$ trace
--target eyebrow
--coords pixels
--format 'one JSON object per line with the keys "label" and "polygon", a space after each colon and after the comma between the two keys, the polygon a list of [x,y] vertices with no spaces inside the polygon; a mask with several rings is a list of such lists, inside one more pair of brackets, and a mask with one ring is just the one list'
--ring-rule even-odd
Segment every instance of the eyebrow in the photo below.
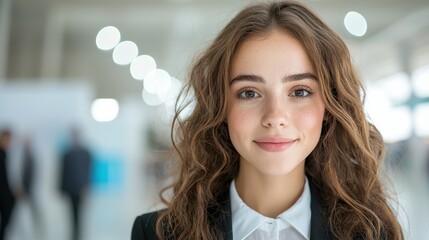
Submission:
{"label": "eyebrow", "polygon": [[[301,73],[284,76],[282,79],[282,82],[286,82],[297,81],[307,79],[313,80],[317,81],[317,77],[313,74],[308,72],[304,73]],[[261,76],[250,74],[240,74],[232,79],[230,83],[230,85],[231,85],[236,82],[241,81],[245,81],[258,82],[265,83],[265,81]]]}

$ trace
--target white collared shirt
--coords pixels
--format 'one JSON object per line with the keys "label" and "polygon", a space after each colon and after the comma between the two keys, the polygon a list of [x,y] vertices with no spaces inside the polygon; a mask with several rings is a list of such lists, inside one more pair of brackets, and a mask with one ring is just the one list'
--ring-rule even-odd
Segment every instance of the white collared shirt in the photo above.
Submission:
{"label": "white collared shirt", "polygon": [[242,200],[238,194],[236,189],[234,179],[231,183],[230,190],[232,218],[233,238],[235,240],[279,240],[283,239],[292,240],[310,240],[310,232],[311,210],[310,206],[311,202],[311,196],[307,177],[305,179],[304,191],[295,204],[275,218],[266,217],[247,206]]}

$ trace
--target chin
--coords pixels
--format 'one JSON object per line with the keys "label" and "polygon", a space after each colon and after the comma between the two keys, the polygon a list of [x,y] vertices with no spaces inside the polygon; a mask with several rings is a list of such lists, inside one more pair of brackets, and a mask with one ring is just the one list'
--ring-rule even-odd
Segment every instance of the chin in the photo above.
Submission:
{"label": "chin", "polygon": [[297,170],[298,170],[298,165],[300,164],[295,165],[291,165],[289,164],[284,166],[280,166],[277,164],[272,165],[274,166],[264,166],[264,168],[259,170],[261,171],[260,172],[267,176],[275,176],[277,177],[289,175],[291,173]]}

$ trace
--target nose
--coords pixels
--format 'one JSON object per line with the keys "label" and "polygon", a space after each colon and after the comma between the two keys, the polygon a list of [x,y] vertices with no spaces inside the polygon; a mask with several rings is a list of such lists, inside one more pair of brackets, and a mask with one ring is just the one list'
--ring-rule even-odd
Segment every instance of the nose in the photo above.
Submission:
{"label": "nose", "polygon": [[288,118],[285,103],[281,101],[274,99],[272,99],[267,102],[262,120],[262,125],[267,128],[283,128],[287,126],[288,124]]}

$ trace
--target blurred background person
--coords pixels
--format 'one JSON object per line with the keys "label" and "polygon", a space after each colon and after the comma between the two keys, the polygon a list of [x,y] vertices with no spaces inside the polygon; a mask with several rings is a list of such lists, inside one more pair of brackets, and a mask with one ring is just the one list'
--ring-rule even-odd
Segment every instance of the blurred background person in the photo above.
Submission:
{"label": "blurred background person", "polygon": [[82,143],[80,137],[80,133],[77,129],[73,129],[71,133],[71,145],[65,152],[62,158],[61,175],[61,191],[68,197],[71,211],[72,233],[72,239],[75,240],[81,239],[81,210],[89,190],[91,166],[92,164],[91,155],[89,151]]}
{"label": "blurred background person", "polygon": [[25,135],[23,141],[22,169],[21,188],[19,192],[19,200],[25,201],[29,205],[31,214],[32,225],[33,229],[33,236],[37,239],[42,239],[43,229],[43,220],[42,220],[40,207],[37,202],[35,194],[35,179],[37,172],[35,160],[34,150],[32,144],[31,138],[29,135]]}
{"label": "blurred background person", "polygon": [[9,129],[5,129],[0,131],[0,205],[1,221],[0,236],[0,240],[4,240],[7,228],[9,224],[15,203],[15,197],[13,192],[9,183],[8,174],[8,168],[7,164],[8,158],[8,151],[10,146],[11,138],[11,133]]}

